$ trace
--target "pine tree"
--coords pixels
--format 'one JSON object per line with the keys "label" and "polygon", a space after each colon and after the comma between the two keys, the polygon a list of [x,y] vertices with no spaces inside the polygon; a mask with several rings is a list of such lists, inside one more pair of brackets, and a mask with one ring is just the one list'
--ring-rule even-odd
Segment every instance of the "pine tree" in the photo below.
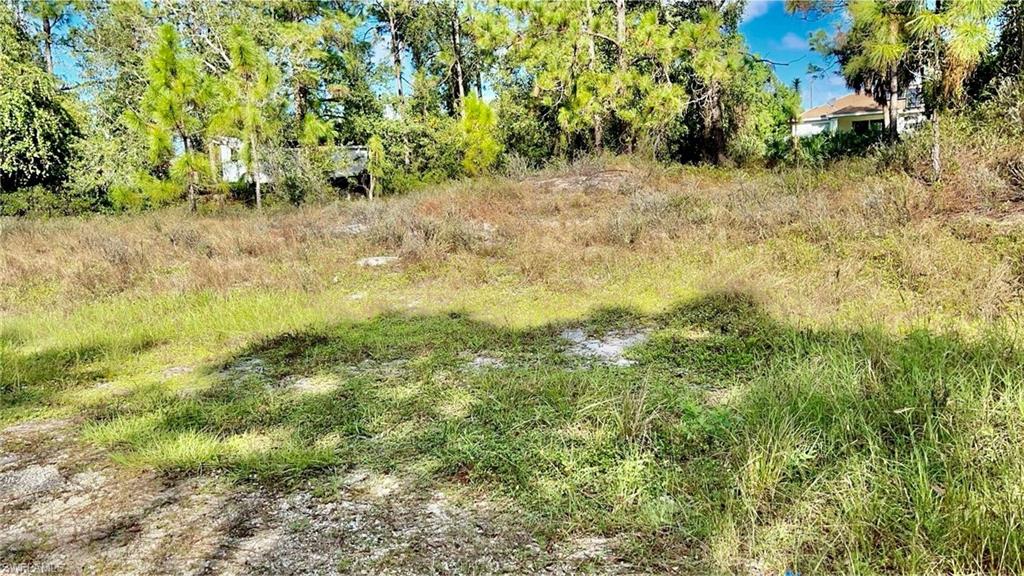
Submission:
{"label": "pine tree", "polygon": [[47,73],[54,74],[53,48],[58,38],[58,29],[68,21],[72,6],[72,0],[29,0],[26,6],[28,14],[38,20],[39,30],[37,37],[41,47]]}
{"label": "pine tree", "polygon": [[279,0],[266,4],[273,18],[272,40],[276,51],[276,62],[283,73],[282,78],[290,93],[292,122],[291,140],[306,145],[314,145],[335,139],[335,126],[325,119],[323,105],[325,101],[338,98],[341,93],[352,93],[351,78],[338,79],[336,73],[339,68],[349,67],[349,63],[358,59],[360,55],[349,52],[358,44],[354,41],[354,30],[357,26],[357,20],[340,8],[334,8],[332,4],[315,0]]}
{"label": "pine tree", "polygon": [[468,96],[463,103],[463,113],[460,124],[464,152],[462,164],[467,174],[474,176],[484,173],[494,166],[501,152],[501,145],[495,137],[497,126],[497,118],[493,109],[481,99],[475,96]]}
{"label": "pine tree", "polygon": [[[146,60],[147,87],[141,101],[139,114],[130,117],[131,123],[143,129],[148,139],[151,160],[157,164],[170,163],[170,175],[178,182],[186,188],[189,209],[194,212],[197,207],[197,195],[202,179],[210,174],[208,158],[197,149],[204,129],[203,113],[209,94],[208,80],[201,74],[197,60],[185,51],[173,26],[168,23],[159,28],[156,41],[150,50]],[[180,153],[175,156],[176,146],[180,146]]]}
{"label": "pine tree", "polygon": [[255,184],[256,208],[262,209],[262,181],[266,173],[266,167],[260,162],[264,159],[263,149],[278,132],[283,105],[277,95],[280,73],[270,62],[265,52],[244,29],[236,26],[231,30],[228,45],[231,66],[228,72],[218,85],[221,107],[211,120],[209,130],[214,135],[237,137],[242,143],[241,158],[246,168],[247,178]]}
{"label": "pine tree", "polygon": [[695,14],[680,24],[677,43],[684,54],[683,65],[691,77],[693,98],[700,103],[704,156],[706,160],[721,164],[726,160],[727,132],[726,125],[727,117],[726,100],[729,87],[740,78],[745,63],[742,42],[734,31],[727,28],[722,13],[704,6]]}

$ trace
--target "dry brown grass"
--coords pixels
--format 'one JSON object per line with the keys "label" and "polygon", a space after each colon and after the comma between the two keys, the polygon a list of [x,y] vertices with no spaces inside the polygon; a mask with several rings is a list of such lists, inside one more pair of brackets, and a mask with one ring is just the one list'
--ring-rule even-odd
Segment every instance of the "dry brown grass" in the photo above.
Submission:
{"label": "dry brown grass", "polygon": [[942,168],[942,178],[934,182],[930,154],[932,140],[930,130],[916,134],[891,151],[892,159],[898,159],[907,173],[922,181],[932,182],[927,194],[921,196],[924,208],[931,213],[951,214],[964,213],[978,213],[994,216],[1019,212],[1024,195],[1024,131],[1019,124],[1009,121],[1005,111],[1009,106],[1005,103],[994,108],[995,117],[983,119],[975,115],[951,115],[942,117],[940,144]]}
{"label": "dry brown grass", "polygon": [[405,270],[465,284],[483,284],[510,273],[515,281],[566,291],[601,284],[613,271],[626,272],[638,265],[684,260],[690,262],[705,287],[745,284],[753,291],[788,294],[793,310],[837,312],[853,303],[899,302],[897,306],[921,315],[940,309],[968,317],[994,318],[1006,312],[1016,301],[1024,268],[1013,263],[1024,251],[1020,227],[986,218],[934,215],[931,187],[899,175],[876,175],[870,162],[852,162],[830,170],[743,171],[667,168],[628,159],[591,161],[518,179],[499,178],[460,182],[400,198],[273,210],[261,215],[233,208],[214,215],[192,216],[174,208],[135,216],[99,216],[33,221],[4,221],[0,235],[0,300],[7,309],[55,305],[66,306],[110,295],[140,295],[253,288],[318,291],[347,274],[359,274],[355,261],[364,256],[395,255]]}

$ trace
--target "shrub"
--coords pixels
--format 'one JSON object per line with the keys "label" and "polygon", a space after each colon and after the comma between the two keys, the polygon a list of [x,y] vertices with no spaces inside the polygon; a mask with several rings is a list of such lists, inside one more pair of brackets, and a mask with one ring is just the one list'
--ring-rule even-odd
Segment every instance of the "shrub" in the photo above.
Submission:
{"label": "shrub", "polygon": [[873,130],[862,133],[850,132],[840,133],[824,132],[809,137],[799,138],[795,151],[790,147],[787,159],[792,162],[797,162],[816,166],[820,166],[827,162],[846,157],[856,156],[865,154],[881,141],[882,131]]}
{"label": "shrub", "polygon": [[405,118],[380,121],[373,132],[382,142],[385,154],[384,165],[379,177],[382,192],[405,192],[422,183],[437,183],[462,175],[463,141],[457,121],[446,116],[428,114],[421,116],[411,115]]}
{"label": "shrub", "polygon": [[464,147],[462,165],[467,174],[474,176],[486,172],[495,165],[502,150],[501,144],[494,136],[497,124],[496,115],[487,103],[480,99],[472,96],[465,99],[464,104],[464,114],[460,124]]}
{"label": "shrub", "polygon": [[79,136],[79,129],[51,77],[34,65],[16,62],[0,53],[0,192],[9,192],[20,188],[38,185],[53,187],[60,185],[65,179],[68,167],[74,157],[74,145]]}
{"label": "shrub", "polygon": [[333,168],[332,147],[306,146],[295,148],[285,148],[275,146],[265,148],[263,152],[265,157],[263,162],[274,178],[270,187],[289,202],[296,205],[309,201],[324,201],[336,196],[336,191],[328,176]]}
{"label": "shrub", "polygon": [[554,156],[555,144],[558,127],[553,114],[544,114],[544,111],[530,106],[529,103],[534,101],[524,87],[510,87],[501,91],[497,102],[498,114],[497,132],[503,148],[507,155],[512,154],[521,159],[529,168],[539,168]]}
{"label": "shrub", "polygon": [[133,179],[113,186],[110,190],[110,201],[113,207],[120,210],[137,211],[166,205],[181,198],[183,191],[179,185],[171,181],[158,179],[147,173],[138,173]]}

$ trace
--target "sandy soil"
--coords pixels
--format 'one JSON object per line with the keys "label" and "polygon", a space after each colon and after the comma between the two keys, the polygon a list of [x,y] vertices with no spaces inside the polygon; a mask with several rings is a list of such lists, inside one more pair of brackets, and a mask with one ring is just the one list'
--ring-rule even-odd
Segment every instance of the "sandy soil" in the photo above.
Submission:
{"label": "sandy soil", "polygon": [[614,542],[594,537],[541,544],[522,524],[515,508],[484,501],[469,504],[440,490],[416,488],[401,478],[360,470],[350,471],[335,479],[337,487],[326,497],[307,487],[284,492],[229,481],[214,475],[177,478],[123,468],[107,455],[76,440],[76,423],[62,420],[27,421],[0,431],[0,574],[508,574],[627,573],[633,571],[615,559]]}

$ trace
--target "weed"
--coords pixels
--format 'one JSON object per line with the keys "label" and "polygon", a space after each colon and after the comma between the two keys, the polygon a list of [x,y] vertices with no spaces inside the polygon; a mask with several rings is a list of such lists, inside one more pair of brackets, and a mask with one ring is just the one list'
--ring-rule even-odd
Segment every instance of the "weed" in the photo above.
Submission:
{"label": "weed", "polygon": [[[169,210],[121,218],[93,217],[4,224],[0,236],[0,422],[50,416],[77,417],[85,440],[106,448],[126,465],[184,474],[219,473],[257,483],[336,482],[338,471],[352,467],[416,476],[423,485],[454,483],[507,499],[539,519],[548,533],[601,534],[622,539],[630,560],[653,571],[685,555],[693,572],[1018,572],[1024,568],[1019,481],[1024,460],[1024,363],[1019,340],[1020,235],[1015,223],[974,214],[949,218],[922,208],[923,185],[913,179],[866,176],[862,165],[849,168],[861,181],[823,172],[782,173],[620,166],[602,158],[518,181],[469,182],[380,202],[191,217]],[[573,359],[561,334],[570,326],[595,335],[639,327],[649,331],[649,340],[629,350],[623,366]],[[401,254],[401,262],[390,268],[359,268],[359,257]],[[474,369],[474,358],[494,355],[502,364]]]}

